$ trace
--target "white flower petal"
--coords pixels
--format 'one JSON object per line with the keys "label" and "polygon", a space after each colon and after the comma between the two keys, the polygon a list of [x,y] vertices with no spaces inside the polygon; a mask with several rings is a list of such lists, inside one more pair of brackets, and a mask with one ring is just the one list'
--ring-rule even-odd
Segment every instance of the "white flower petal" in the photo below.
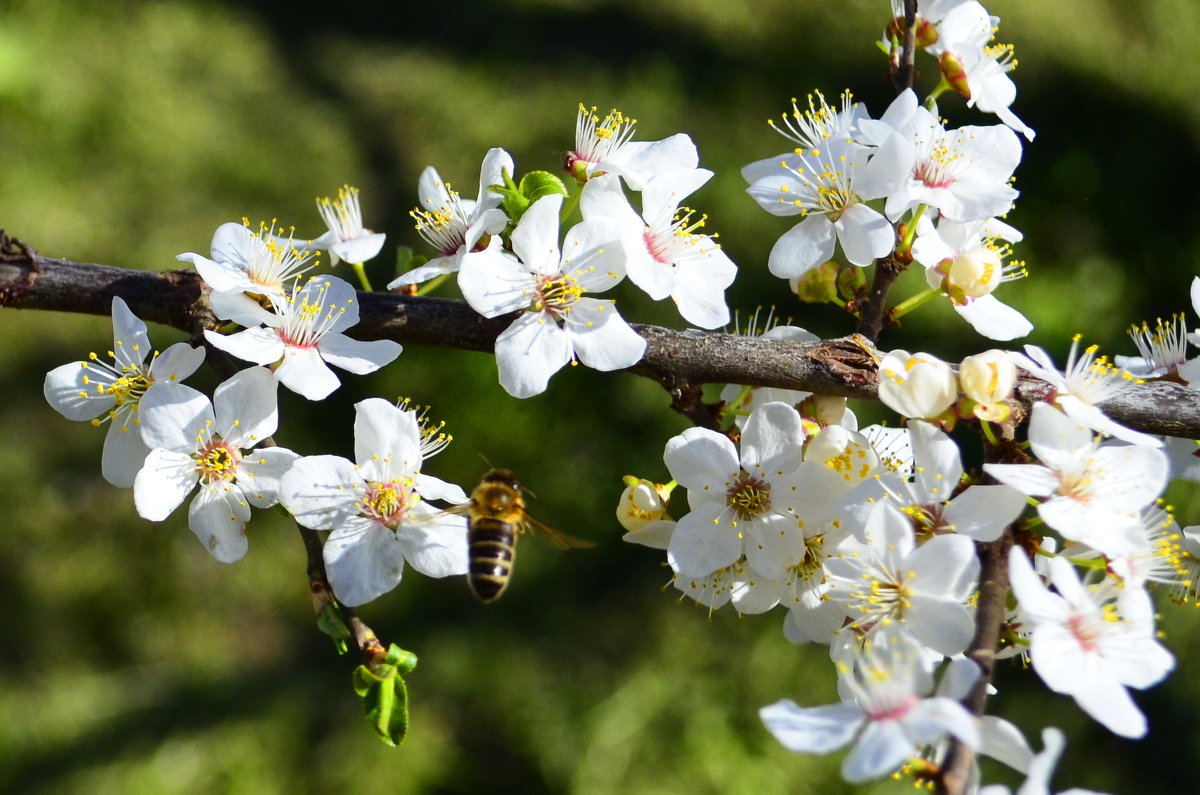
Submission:
{"label": "white flower petal", "polygon": [[572,349],[569,337],[555,322],[543,313],[526,312],[497,338],[495,348],[500,383],[510,395],[521,398],[530,397],[545,391],[551,376],[572,360]]}
{"label": "white flower petal", "polygon": [[323,336],[317,345],[320,355],[327,363],[358,375],[372,373],[395,360],[402,351],[402,346],[397,342],[385,339],[381,340],[363,341],[353,339],[341,333],[331,333]]}
{"label": "white flower petal", "polygon": [[288,346],[284,352],[282,361],[274,371],[275,377],[288,388],[310,400],[322,400],[334,391],[340,384],[338,377],[325,363],[317,349]]}
{"label": "white flower petal", "polygon": [[239,467],[238,484],[247,500],[254,506],[260,508],[271,507],[279,502],[280,482],[283,476],[299,458],[299,455],[290,450],[280,447],[269,447],[246,452]]}
{"label": "white flower petal", "polygon": [[243,558],[248,547],[245,531],[245,526],[250,517],[250,508],[244,500],[240,489],[230,484],[216,484],[207,487],[202,486],[190,505],[188,515],[190,527],[205,548],[218,562],[233,563]]}
{"label": "white flower petal", "polygon": [[363,493],[365,485],[354,464],[344,458],[328,455],[303,457],[296,461],[280,479],[279,500],[298,523],[312,529],[331,529],[339,526],[357,513],[357,504]]}
{"label": "white flower petal", "polygon": [[354,517],[345,521],[330,534],[323,549],[327,575],[336,597],[345,604],[352,607],[368,602],[389,591],[397,585],[402,577],[405,561],[403,547],[393,532],[381,524],[363,517]]}
{"label": "white flower petal", "polygon": [[774,245],[770,254],[768,264],[770,272],[777,277],[788,279],[800,277],[832,257],[836,238],[836,227],[824,214],[812,213],[782,236]]}
{"label": "white flower petal", "polygon": [[158,448],[149,453],[133,484],[135,506],[139,515],[150,521],[163,521],[179,506],[199,480],[194,460],[189,455]]}

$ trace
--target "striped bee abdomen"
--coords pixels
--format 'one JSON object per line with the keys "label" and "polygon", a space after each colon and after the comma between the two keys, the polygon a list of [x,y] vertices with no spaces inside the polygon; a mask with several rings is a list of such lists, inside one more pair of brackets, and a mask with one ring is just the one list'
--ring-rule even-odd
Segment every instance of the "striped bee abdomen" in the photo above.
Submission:
{"label": "striped bee abdomen", "polygon": [[478,517],[471,520],[469,527],[469,565],[468,582],[473,593],[484,603],[492,602],[500,597],[508,585],[515,556],[515,529],[512,523],[489,517]]}

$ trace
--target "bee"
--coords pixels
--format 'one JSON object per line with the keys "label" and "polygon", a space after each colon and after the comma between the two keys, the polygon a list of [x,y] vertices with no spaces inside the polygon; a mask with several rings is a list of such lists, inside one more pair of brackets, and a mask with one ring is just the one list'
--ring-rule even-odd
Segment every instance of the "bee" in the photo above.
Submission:
{"label": "bee", "polygon": [[470,501],[462,507],[468,518],[468,540],[469,560],[468,583],[473,593],[485,604],[496,601],[507,588],[515,560],[517,536],[533,528],[545,533],[560,549],[594,546],[592,542],[558,532],[527,514],[520,484],[513,472],[502,469],[493,469],[485,474],[471,494]]}

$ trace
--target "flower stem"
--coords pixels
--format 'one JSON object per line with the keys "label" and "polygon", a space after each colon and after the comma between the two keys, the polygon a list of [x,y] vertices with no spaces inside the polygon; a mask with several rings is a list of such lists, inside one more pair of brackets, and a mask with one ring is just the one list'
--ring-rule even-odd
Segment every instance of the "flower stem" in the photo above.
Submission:
{"label": "flower stem", "polygon": [[894,307],[891,311],[892,317],[897,319],[917,309],[942,294],[941,288],[928,288],[927,290],[910,297]]}
{"label": "flower stem", "polygon": [[420,296],[427,295],[447,280],[450,274],[446,273],[435,277],[426,282],[417,290],[416,295]]}
{"label": "flower stem", "polygon": [[363,290],[372,293],[373,289],[365,272],[364,264],[360,263],[347,263],[354,271]]}
{"label": "flower stem", "polygon": [[560,214],[560,225],[565,224],[569,218],[573,215],[579,204],[582,191],[582,185],[580,188],[569,195],[563,205]]}

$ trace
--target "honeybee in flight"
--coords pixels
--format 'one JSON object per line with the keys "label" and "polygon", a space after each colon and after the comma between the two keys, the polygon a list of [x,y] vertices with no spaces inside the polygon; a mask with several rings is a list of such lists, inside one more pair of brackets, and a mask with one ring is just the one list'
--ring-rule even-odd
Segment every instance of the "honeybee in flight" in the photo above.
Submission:
{"label": "honeybee in flight", "polygon": [[468,516],[468,539],[469,561],[468,583],[473,593],[484,603],[491,603],[502,595],[510,580],[515,559],[517,536],[531,528],[544,532],[560,549],[594,546],[593,542],[560,533],[528,515],[522,493],[522,488],[514,473],[503,469],[493,469],[485,474],[471,494],[470,501],[460,508]]}

